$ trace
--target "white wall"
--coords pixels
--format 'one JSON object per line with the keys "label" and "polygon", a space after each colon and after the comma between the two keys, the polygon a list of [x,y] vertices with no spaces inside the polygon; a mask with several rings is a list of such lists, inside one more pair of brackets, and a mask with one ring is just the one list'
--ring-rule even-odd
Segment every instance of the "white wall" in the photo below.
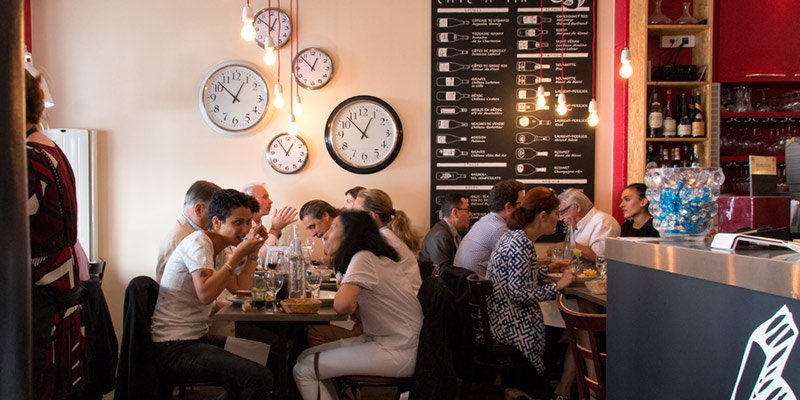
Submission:
{"label": "white wall", "polygon": [[[311,150],[308,164],[300,174],[284,176],[265,166],[262,153],[269,139],[285,129],[286,111],[274,114],[262,132],[241,138],[227,138],[214,133],[205,125],[198,110],[197,95],[202,78],[212,66],[224,60],[243,59],[259,64],[262,51],[255,44],[243,42],[239,36],[242,0],[143,0],[139,1],[39,0],[33,2],[33,61],[44,70],[57,105],[47,115],[50,126],[99,129],[99,254],[108,261],[104,288],[118,331],[122,325],[122,295],[129,279],[142,274],[153,276],[158,244],[180,210],[184,192],[195,179],[207,179],[225,187],[239,188],[252,181],[267,181],[275,205],[299,205],[314,197],[339,205],[344,190],[355,185],[384,188],[394,199],[396,208],[406,210],[421,232],[427,231],[429,189],[430,57],[430,0],[301,0],[301,49],[312,45],[326,49],[336,61],[336,75],[325,89],[302,92],[305,112],[297,123]],[[324,125],[330,111],[343,99],[360,94],[376,95],[389,102],[399,114],[405,131],[404,145],[396,161],[384,171],[371,175],[354,175],[339,168],[328,155],[323,140]],[[611,77],[613,73],[612,4],[600,1],[598,91],[602,124],[597,130],[596,195],[598,207],[607,211],[611,208]],[[283,86],[288,89],[288,45],[282,57]],[[254,10],[266,7],[267,0],[252,0]],[[277,78],[273,67],[266,74],[271,83]],[[288,11],[288,0],[281,7]]]}

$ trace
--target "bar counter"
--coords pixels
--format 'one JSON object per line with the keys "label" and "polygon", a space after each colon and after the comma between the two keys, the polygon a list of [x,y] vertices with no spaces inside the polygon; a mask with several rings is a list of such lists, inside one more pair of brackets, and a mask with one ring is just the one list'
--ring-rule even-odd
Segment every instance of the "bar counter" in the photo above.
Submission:
{"label": "bar counter", "polygon": [[622,239],[608,239],[606,245],[608,264],[608,352],[607,393],[609,399],[723,399],[768,398],[759,396],[769,393],[800,395],[800,345],[796,345],[799,330],[793,317],[800,314],[800,254],[780,249],[737,250],[732,252],[712,250],[703,242],[665,240],[655,241],[630,241]]}

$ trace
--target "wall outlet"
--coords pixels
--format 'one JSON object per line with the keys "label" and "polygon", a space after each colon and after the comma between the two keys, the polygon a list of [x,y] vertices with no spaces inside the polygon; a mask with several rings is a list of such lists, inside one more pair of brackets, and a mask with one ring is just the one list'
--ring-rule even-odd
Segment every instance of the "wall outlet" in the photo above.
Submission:
{"label": "wall outlet", "polygon": [[[696,41],[695,36],[691,35],[675,35],[673,36],[661,36],[660,47],[663,48],[691,48],[695,47]],[[680,44],[683,43],[683,46]]]}

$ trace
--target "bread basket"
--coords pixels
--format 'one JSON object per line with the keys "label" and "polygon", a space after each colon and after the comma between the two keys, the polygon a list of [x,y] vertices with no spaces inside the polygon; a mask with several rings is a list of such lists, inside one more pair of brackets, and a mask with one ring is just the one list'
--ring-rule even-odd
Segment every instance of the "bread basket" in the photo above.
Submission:
{"label": "bread basket", "polygon": [[281,301],[281,305],[284,311],[290,313],[294,313],[309,314],[318,312],[320,308],[321,301],[317,299],[303,298],[289,298]]}
{"label": "bread basket", "polygon": [[586,287],[591,293],[596,294],[605,294],[607,291],[607,281],[603,279],[597,279],[591,280],[585,282]]}

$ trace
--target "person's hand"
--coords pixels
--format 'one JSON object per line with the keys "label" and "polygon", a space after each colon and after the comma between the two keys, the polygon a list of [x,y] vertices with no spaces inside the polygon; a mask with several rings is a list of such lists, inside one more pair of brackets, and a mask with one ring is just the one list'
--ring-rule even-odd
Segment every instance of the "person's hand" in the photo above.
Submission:
{"label": "person's hand", "polygon": [[571,269],[565,269],[562,274],[562,275],[561,279],[557,282],[557,286],[559,290],[563,290],[565,288],[569,286],[574,282],[576,278]]}
{"label": "person's hand", "polygon": [[245,235],[245,239],[260,237],[260,238],[265,239],[267,238],[268,233],[265,227],[261,224],[253,224],[253,225],[247,235]]}
{"label": "person's hand", "polygon": [[276,230],[279,232],[289,224],[297,221],[297,212],[296,208],[289,206],[285,206],[281,208],[276,210],[273,217],[272,222],[272,226],[270,230]]}
{"label": "person's hand", "polygon": [[557,260],[553,260],[548,266],[550,272],[556,272],[554,273],[563,272],[570,264],[570,260],[559,259]]}
{"label": "person's hand", "polygon": [[248,256],[256,253],[264,243],[264,239],[258,235],[253,236],[255,237],[245,237],[236,247],[236,252],[243,256]]}

